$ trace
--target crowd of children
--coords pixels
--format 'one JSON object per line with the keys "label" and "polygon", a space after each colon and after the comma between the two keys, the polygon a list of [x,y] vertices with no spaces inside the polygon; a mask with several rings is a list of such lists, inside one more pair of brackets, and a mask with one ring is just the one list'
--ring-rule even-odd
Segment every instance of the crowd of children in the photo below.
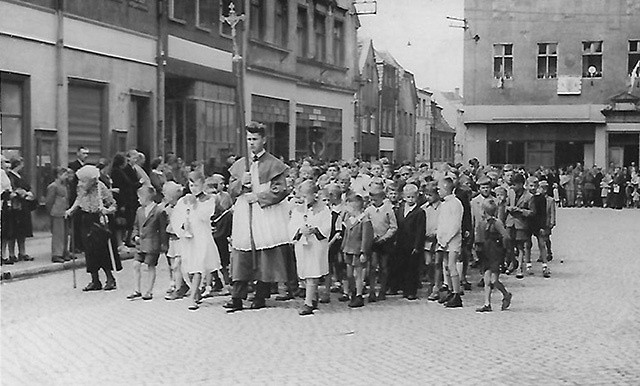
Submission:
{"label": "crowd of children", "polygon": [[[338,293],[337,300],[355,308],[401,294],[410,301],[418,300],[419,288],[426,288],[426,299],[449,308],[462,308],[464,292],[471,290],[469,269],[478,268],[486,297],[477,312],[492,311],[491,294],[494,288],[502,294],[501,310],[509,308],[513,296],[500,281],[500,275],[514,273],[518,280],[535,273],[531,255],[535,236],[543,278],[550,278],[549,262],[553,259],[550,236],[555,224],[555,201],[548,181],[541,175],[527,175],[507,165],[500,170],[471,161],[468,167],[445,164],[435,168],[405,164],[396,170],[384,159],[372,162],[360,161],[325,163],[308,159],[289,165],[282,182],[286,195],[283,202],[289,209],[288,223],[259,225],[288,229],[288,254],[281,255],[287,268],[286,295],[275,300],[288,300],[298,296],[305,298],[299,315],[312,315],[320,304],[331,302],[331,293]],[[278,284],[251,280],[235,289],[233,276],[234,238],[232,220],[236,206],[228,190],[228,176],[208,173],[204,167],[196,167],[187,174],[187,181],[182,185],[168,175],[160,190],[146,182],[137,191],[139,205],[133,223],[132,239],[137,251],[133,264],[134,288],[128,299],[153,300],[157,263],[164,255],[169,266],[170,286],[164,299],[171,300],[189,297],[189,309],[197,310],[203,299],[214,295],[245,294],[225,305],[230,312],[242,310],[242,301],[253,285],[265,299],[278,290]],[[248,249],[241,269],[256,270],[257,256]],[[249,227],[250,238],[265,231]],[[243,190],[253,182],[248,172]],[[254,167],[259,157],[254,155]]]}
{"label": "crowd of children", "polygon": [[[286,282],[288,295],[279,298],[285,300],[299,295],[305,299],[299,315],[312,315],[321,303],[331,303],[331,292],[339,292],[338,299],[354,309],[401,293],[408,300],[418,300],[418,290],[426,284],[428,301],[436,301],[448,308],[463,307],[462,295],[472,287],[467,280],[470,267],[478,267],[485,293],[484,302],[477,312],[492,312],[491,293],[496,288],[502,295],[501,310],[509,308],[512,297],[500,280],[500,275],[514,273],[519,280],[534,273],[531,253],[534,236],[537,242],[542,275],[548,279],[551,274],[548,263],[552,259],[550,235],[555,223],[555,201],[548,193],[548,181],[517,173],[486,174],[482,169],[457,169],[447,165],[437,170],[417,169],[405,164],[396,175],[385,174],[386,164],[382,162],[361,163],[353,169],[337,164],[320,167],[307,161],[289,170],[287,181],[290,191],[287,201],[290,208],[289,230],[296,271],[293,281],[300,281],[300,288]],[[171,286],[167,292],[166,300],[180,299],[190,293],[189,309],[196,310],[203,299],[217,293],[228,294],[231,282],[229,268],[233,237],[230,224],[233,208],[222,175],[207,177],[198,169],[189,174],[188,188],[171,181],[166,182],[163,189],[163,203],[152,201],[156,191],[148,184],[138,190],[141,205],[136,215],[134,238],[139,248],[134,263],[135,288],[129,299],[152,299],[155,270],[160,254],[165,254],[170,267]],[[146,274],[144,285],[140,284],[142,267]]]}

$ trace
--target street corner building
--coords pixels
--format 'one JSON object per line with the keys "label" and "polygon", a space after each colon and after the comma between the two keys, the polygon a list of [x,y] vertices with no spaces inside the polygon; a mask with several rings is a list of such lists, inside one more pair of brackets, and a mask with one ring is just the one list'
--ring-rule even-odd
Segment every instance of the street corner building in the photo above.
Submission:
{"label": "street corner building", "polygon": [[575,2],[569,9],[563,1],[547,0],[524,2],[465,0],[465,17],[468,24],[464,44],[464,86],[465,96],[464,119],[467,128],[465,150],[466,158],[476,157],[483,163],[499,165],[508,163],[528,167],[564,167],[578,162],[586,166],[627,166],[640,160],[640,2],[616,0],[611,1],[589,0]]}

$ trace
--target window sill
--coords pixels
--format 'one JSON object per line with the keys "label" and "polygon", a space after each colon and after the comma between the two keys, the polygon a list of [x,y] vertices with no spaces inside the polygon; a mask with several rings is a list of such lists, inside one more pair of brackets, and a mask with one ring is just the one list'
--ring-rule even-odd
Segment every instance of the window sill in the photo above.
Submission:
{"label": "window sill", "polygon": [[146,3],[138,2],[140,1],[129,0],[128,5],[133,8],[145,11],[149,11],[148,5]]}
{"label": "window sill", "polygon": [[324,62],[319,61],[315,59],[310,58],[306,58],[298,56],[297,58],[298,62],[317,66],[330,70],[338,71],[347,73],[348,69],[349,68],[345,67],[339,66]]}
{"label": "window sill", "polygon": [[285,54],[290,54],[291,50],[287,49],[271,43],[260,40],[254,38],[250,38],[249,41],[253,44],[269,49],[275,51]]}
{"label": "window sill", "polygon": [[200,31],[204,32],[208,34],[210,34],[212,33],[212,29],[196,24],[195,28]]}
{"label": "window sill", "polygon": [[179,24],[186,25],[186,21],[181,19],[178,19],[173,17],[169,17],[168,20],[175,23]]}

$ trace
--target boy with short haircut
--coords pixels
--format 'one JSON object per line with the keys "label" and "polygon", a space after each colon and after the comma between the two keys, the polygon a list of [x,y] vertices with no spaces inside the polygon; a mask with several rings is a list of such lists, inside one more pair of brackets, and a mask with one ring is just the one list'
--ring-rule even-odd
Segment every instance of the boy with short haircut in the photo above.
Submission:
{"label": "boy with short haircut", "polygon": [[445,177],[440,180],[438,184],[439,193],[443,197],[443,201],[439,208],[437,236],[438,246],[438,251],[444,252],[443,265],[445,280],[451,283],[452,291],[446,297],[444,303],[445,307],[450,308],[457,308],[462,307],[461,290],[461,286],[459,272],[462,271],[462,262],[460,259],[460,255],[462,247],[462,230],[463,206],[459,199],[453,193],[455,184],[451,178]]}
{"label": "boy with short haircut", "polygon": [[424,253],[424,246],[426,234],[425,231],[426,224],[425,213],[417,203],[418,193],[418,187],[412,183],[407,183],[403,189],[403,202],[398,209],[396,213],[398,227],[396,249],[396,262],[395,260],[397,278],[403,291],[403,296],[409,300],[417,300],[417,288],[419,283],[420,263],[422,257]]}
{"label": "boy with short haircut", "polygon": [[[370,289],[368,298],[369,302],[374,302],[377,300],[385,300],[386,296],[388,273],[389,257],[393,250],[393,240],[398,228],[396,217],[391,203],[386,198],[385,192],[381,186],[376,185],[372,185],[370,190],[371,204],[365,211],[371,220],[374,235],[373,240],[372,253],[372,257],[369,269],[369,281]],[[376,295],[375,288],[378,277],[380,281],[380,290],[379,295]],[[379,165],[381,174],[382,169],[382,165]]]}
{"label": "boy with short haircut", "polygon": [[531,193],[525,189],[525,179],[523,175],[518,173],[512,178],[513,187],[508,195],[508,206],[506,207],[507,217],[505,225],[509,231],[511,241],[513,242],[518,251],[519,269],[516,275],[517,279],[524,279],[524,265],[526,261],[527,250],[530,254],[531,242],[531,235],[528,222],[528,218],[533,214],[532,205],[533,197]]}
{"label": "boy with short haircut", "polygon": [[355,281],[355,296],[352,296],[348,307],[356,308],[364,306],[363,294],[364,282],[364,268],[367,261],[371,255],[373,236],[373,228],[370,220],[364,211],[364,199],[360,196],[352,193],[347,198],[348,214],[345,219],[344,224],[345,229],[342,244],[342,254],[347,266],[347,280],[343,282],[344,290],[342,301],[351,294],[350,282]]}
{"label": "boy with short haircut", "polygon": [[[539,188],[537,177],[532,176],[527,179],[527,185],[529,192],[533,195],[532,204],[532,213],[529,219],[529,228],[532,235],[536,237],[539,249],[539,260],[542,264],[544,278],[548,278],[550,274],[547,264],[546,242],[547,214],[547,210],[546,191],[542,192]],[[531,260],[531,252],[532,242],[528,242],[527,259],[527,263],[526,270],[529,275],[534,275]]]}
{"label": "boy with short haircut", "polygon": [[[144,300],[151,300],[153,296],[153,289],[156,277],[156,268],[160,253],[167,253],[167,236],[166,232],[167,218],[161,204],[157,204],[154,200],[156,193],[155,189],[150,185],[143,185],[138,191],[138,198],[141,205],[137,210],[134,222],[132,237],[137,246],[138,251],[133,262],[135,291],[130,295],[126,297],[131,300],[141,297]],[[144,263],[146,275],[146,283],[144,294],[141,291],[141,267]]]}
{"label": "boy with short haircut", "polygon": [[[326,197],[328,205],[331,210],[331,230],[329,240],[329,258],[330,269],[333,269],[333,275],[336,281],[336,285],[334,286],[335,292],[342,293],[342,282],[344,278],[346,267],[342,258],[340,259],[342,238],[344,229],[344,225],[345,207],[342,201],[342,189],[336,184],[331,183],[327,186],[323,192]],[[320,298],[320,303],[330,303],[330,297],[325,295]],[[331,274],[325,280],[325,285],[330,288],[331,286]]]}
{"label": "boy with short haircut", "polygon": [[470,204],[471,212],[471,219],[473,232],[474,248],[478,261],[482,264],[483,255],[483,251],[482,247],[484,243],[483,237],[484,233],[482,229],[482,220],[484,216],[484,212],[482,206],[485,201],[492,198],[490,186],[491,180],[485,176],[480,178],[479,178],[477,182],[479,194],[471,200]]}
{"label": "boy with short haircut", "polygon": [[437,184],[429,182],[425,190],[427,202],[421,207],[425,213],[426,226],[425,227],[425,260],[428,270],[431,274],[430,280],[433,285],[431,293],[427,299],[430,301],[438,301],[440,298],[440,292],[444,293],[448,292],[448,287],[443,288],[443,273],[442,269],[443,255],[443,251],[437,251],[437,234],[439,211],[441,200],[437,190]]}

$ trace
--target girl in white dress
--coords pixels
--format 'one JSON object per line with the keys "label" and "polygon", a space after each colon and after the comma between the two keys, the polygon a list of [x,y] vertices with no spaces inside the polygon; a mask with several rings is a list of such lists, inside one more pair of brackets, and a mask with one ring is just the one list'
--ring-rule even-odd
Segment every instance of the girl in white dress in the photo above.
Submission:
{"label": "girl in white dress", "polygon": [[331,212],[324,202],[317,199],[318,187],[311,181],[305,181],[297,188],[295,199],[296,204],[292,211],[290,223],[290,230],[294,243],[298,277],[305,279],[306,291],[305,303],[299,313],[301,315],[311,315],[317,307],[317,295],[319,279],[329,273],[328,254],[329,244],[328,244],[331,228]]}
{"label": "girl in white dress", "polygon": [[176,205],[171,215],[171,223],[174,231],[181,240],[182,269],[185,274],[193,275],[191,282],[192,303],[189,307],[190,310],[197,310],[201,298],[199,289],[202,277],[210,274],[221,267],[220,262],[219,252],[213,238],[211,226],[211,217],[215,211],[216,201],[215,196],[206,194],[203,190],[205,178],[202,170],[197,170],[189,174],[189,188],[191,193],[181,198]]}

